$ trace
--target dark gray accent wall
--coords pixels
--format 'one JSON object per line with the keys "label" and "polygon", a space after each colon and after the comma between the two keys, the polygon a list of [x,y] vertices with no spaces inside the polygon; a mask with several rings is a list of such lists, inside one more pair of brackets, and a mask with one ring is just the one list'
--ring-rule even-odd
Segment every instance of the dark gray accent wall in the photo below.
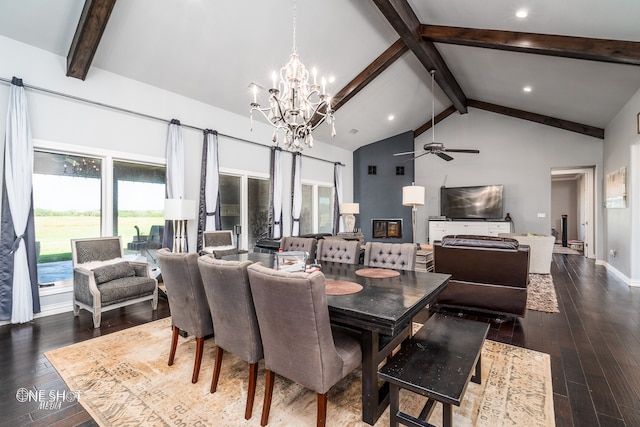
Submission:
{"label": "dark gray accent wall", "polygon": [[[411,207],[402,206],[402,187],[411,184],[414,180],[414,163],[411,156],[393,156],[394,153],[410,151],[414,151],[414,142],[413,131],[410,131],[364,146],[354,151],[353,156],[354,163],[353,172],[354,202],[360,203],[360,214],[356,216],[356,227],[361,229],[366,241],[380,241],[396,243],[412,242]],[[372,219],[403,219],[402,238],[372,239]],[[376,166],[377,175],[368,175],[368,166]],[[396,175],[397,166],[404,167],[404,175],[400,176]]]}

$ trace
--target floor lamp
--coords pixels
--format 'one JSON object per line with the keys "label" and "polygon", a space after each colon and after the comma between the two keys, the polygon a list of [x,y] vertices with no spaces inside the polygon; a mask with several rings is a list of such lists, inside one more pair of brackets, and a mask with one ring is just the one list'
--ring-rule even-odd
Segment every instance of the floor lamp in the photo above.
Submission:
{"label": "floor lamp", "polygon": [[403,206],[412,206],[412,219],[413,239],[413,243],[417,243],[416,240],[416,222],[417,206],[423,206],[425,201],[425,188],[421,186],[416,186],[414,182],[412,185],[403,187],[403,195],[402,202]]}
{"label": "floor lamp", "polygon": [[173,221],[173,230],[174,234],[173,241],[173,252],[180,253],[187,252],[187,220],[194,219],[196,207],[194,200],[178,199],[166,199],[165,202],[164,216],[165,220],[169,220]]}

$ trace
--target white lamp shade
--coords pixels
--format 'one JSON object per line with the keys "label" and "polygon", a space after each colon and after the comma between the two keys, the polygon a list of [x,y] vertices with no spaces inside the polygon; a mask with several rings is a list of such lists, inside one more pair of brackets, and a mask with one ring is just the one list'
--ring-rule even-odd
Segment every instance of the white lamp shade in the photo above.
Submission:
{"label": "white lamp shade", "polygon": [[164,218],[167,220],[190,220],[195,218],[196,205],[194,200],[178,199],[165,199]]}
{"label": "white lamp shade", "polygon": [[341,214],[359,214],[359,203],[342,203],[340,210]]}
{"label": "white lamp shade", "polygon": [[425,202],[425,188],[421,186],[412,185],[410,186],[403,186],[403,195],[402,204],[405,206],[423,206]]}

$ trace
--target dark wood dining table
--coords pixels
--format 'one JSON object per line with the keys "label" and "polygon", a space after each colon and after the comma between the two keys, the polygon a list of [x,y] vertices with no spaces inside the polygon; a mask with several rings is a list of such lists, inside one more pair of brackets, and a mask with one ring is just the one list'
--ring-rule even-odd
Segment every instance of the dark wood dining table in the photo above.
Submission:
{"label": "dark wood dining table", "polygon": [[[447,284],[451,275],[416,271],[399,271],[399,276],[384,278],[369,278],[358,275],[355,271],[366,268],[362,265],[354,265],[322,261],[321,270],[327,279],[354,282],[361,284],[363,289],[356,293],[345,295],[326,295],[331,322],[343,326],[359,331],[362,335],[362,420],[372,426],[389,404],[389,387],[387,383],[379,384],[377,374],[379,364],[400,344],[410,335],[411,319],[435,299]],[[250,253],[226,256],[222,259],[237,260],[250,260],[268,266],[274,266],[274,254],[264,253]]]}

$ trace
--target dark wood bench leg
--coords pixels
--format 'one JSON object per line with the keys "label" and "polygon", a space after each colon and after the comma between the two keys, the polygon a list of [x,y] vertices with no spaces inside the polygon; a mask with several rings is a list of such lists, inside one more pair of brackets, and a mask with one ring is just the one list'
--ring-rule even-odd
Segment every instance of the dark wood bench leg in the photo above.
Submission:
{"label": "dark wood bench leg", "polygon": [[390,421],[390,427],[398,427],[399,425],[398,410],[399,412],[399,389],[398,385],[393,384],[389,383],[389,399]]}
{"label": "dark wood bench leg", "polygon": [[479,355],[476,364],[475,368],[475,372],[471,379],[472,382],[479,384],[481,384],[481,355]]}
{"label": "dark wood bench leg", "polygon": [[452,406],[449,404],[444,404],[443,402],[443,427],[452,427]]}

